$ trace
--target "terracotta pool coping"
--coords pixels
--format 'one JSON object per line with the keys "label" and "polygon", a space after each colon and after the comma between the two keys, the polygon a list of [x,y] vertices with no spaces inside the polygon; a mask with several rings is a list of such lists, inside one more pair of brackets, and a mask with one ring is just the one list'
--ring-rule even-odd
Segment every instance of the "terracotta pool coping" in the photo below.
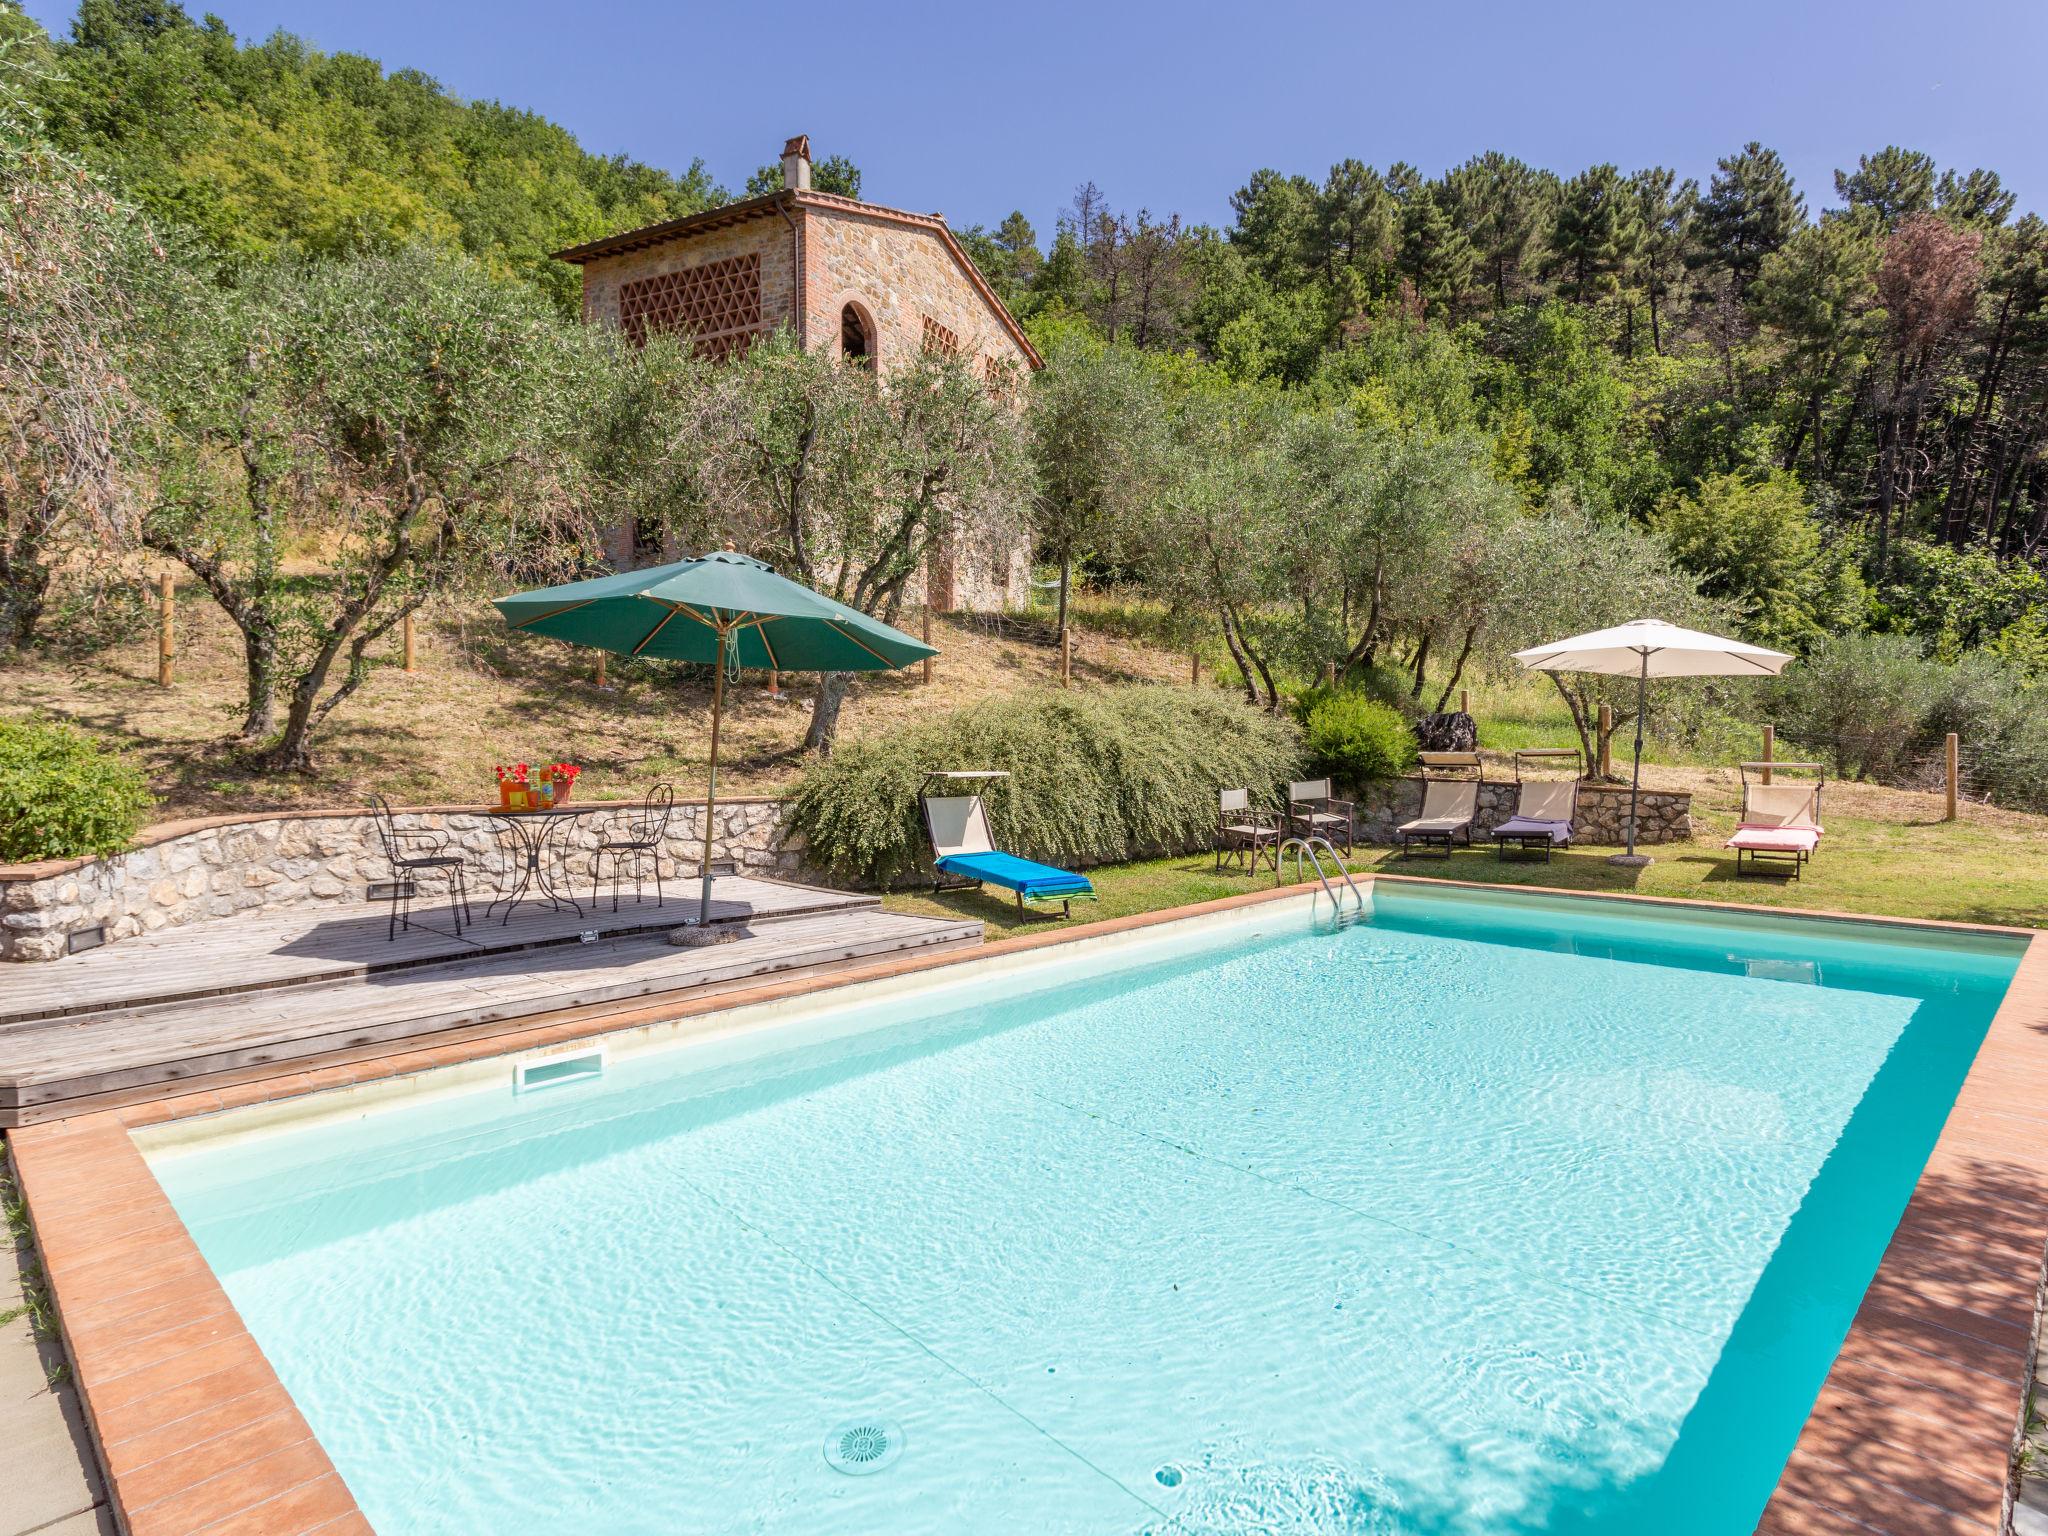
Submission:
{"label": "terracotta pool coping", "polygon": [[[14,1131],[8,1136],[118,1519],[131,1536],[368,1532],[369,1525],[160,1189],[129,1134],[139,1127],[613,1032],[1296,897],[1300,885],[1253,892],[1175,909],[1017,935],[969,950],[902,957],[822,976],[796,978],[699,1000],[560,1019],[497,1035],[253,1081]],[[2048,935],[1986,925],[1882,918],[1901,927],[2028,936],[2027,950],[1757,1530],[1776,1536],[1961,1536],[2002,1530],[2048,1229],[2048,1021]],[[1515,892],[1872,923],[1869,916],[1382,875],[1414,886]]]}

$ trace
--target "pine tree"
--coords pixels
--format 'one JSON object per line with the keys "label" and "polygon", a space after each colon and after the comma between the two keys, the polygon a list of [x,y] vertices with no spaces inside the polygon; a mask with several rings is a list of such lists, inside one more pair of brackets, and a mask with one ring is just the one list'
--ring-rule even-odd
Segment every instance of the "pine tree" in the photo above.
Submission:
{"label": "pine tree", "polygon": [[1408,199],[1403,210],[1400,267],[1428,311],[1453,311],[1472,285],[1477,262],[1471,244],[1450,220],[1431,189],[1424,185]]}
{"label": "pine tree", "polygon": [[1540,226],[1547,222],[1545,177],[1517,159],[1492,150],[1453,169],[1444,180],[1442,200],[1449,214],[1471,243],[1498,304],[1505,308],[1537,241]]}
{"label": "pine tree", "polygon": [[1835,193],[1849,209],[1869,208],[1886,229],[1894,228],[1902,219],[1933,210],[1935,195],[1935,167],[1931,156],[1889,145],[1877,154],[1860,156],[1856,172],[1834,172]]}
{"label": "pine tree", "polygon": [[1959,177],[1954,171],[1944,171],[1937,186],[1935,198],[1936,207],[1946,215],[1968,222],[1999,226],[2009,218],[2016,204],[2016,195],[2003,187],[1997,172],[1979,168]]}
{"label": "pine tree", "polygon": [[1720,160],[1696,219],[1700,236],[1699,263],[1720,268],[1731,274],[1738,297],[1746,293],[1768,255],[1782,246],[1805,221],[1806,207],[1777,153],[1752,140],[1739,154]]}
{"label": "pine tree", "polygon": [[1635,198],[1614,165],[1604,164],[1591,168],[1565,185],[1554,218],[1551,237],[1552,271],[1564,279],[1573,299],[1583,302],[1614,294],[1642,245],[1643,231]]}
{"label": "pine tree", "polygon": [[1685,257],[1698,199],[1698,186],[1691,178],[1677,184],[1674,171],[1656,166],[1636,173],[1628,182],[1642,234],[1636,265],[1628,281],[1645,295],[1651,327],[1653,351],[1662,354],[1663,318],[1683,279]]}

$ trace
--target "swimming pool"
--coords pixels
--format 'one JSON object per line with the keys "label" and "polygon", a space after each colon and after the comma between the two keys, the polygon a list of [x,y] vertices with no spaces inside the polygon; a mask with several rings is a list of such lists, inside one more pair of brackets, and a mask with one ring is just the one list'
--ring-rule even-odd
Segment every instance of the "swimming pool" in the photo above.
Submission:
{"label": "swimming pool", "polygon": [[157,1177],[379,1531],[1739,1532],[1754,1524],[2017,961],[2017,944],[1989,938],[1379,884],[1371,921],[1331,932],[1294,902],[938,978],[696,1042],[615,1051],[602,1077],[515,1095],[508,1070],[366,1113],[152,1148]]}

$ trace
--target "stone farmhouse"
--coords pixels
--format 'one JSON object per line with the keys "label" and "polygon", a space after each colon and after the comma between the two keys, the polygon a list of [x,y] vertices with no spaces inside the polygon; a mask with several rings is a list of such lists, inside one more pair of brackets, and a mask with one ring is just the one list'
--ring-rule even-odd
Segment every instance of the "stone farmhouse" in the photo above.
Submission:
{"label": "stone farmhouse", "polygon": [[[874,367],[882,376],[925,351],[966,356],[994,390],[1043,362],[940,216],[893,209],[813,189],[808,136],[799,135],[784,144],[782,190],[680,219],[606,237],[556,254],[582,269],[584,320],[619,326],[636,344],[655,331],[686,331],[703,351],[722,359],[784,325],[807,347],[831,349],[852,363]],[[1028,547],[1021,538],[1007,548],[960,555],[945,549],[926,574],[930,600],[940,610],[998,611],[1023,605],[1028,591]],[[620,565],[633,561],[633,530],[616,534],[611,554]]]}

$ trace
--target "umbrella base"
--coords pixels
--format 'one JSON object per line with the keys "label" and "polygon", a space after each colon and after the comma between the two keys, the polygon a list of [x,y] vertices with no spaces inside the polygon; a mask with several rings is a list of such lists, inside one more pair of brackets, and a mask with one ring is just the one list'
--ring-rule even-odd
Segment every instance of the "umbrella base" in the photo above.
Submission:
{"label": "umbrella base", "polygon": [[1610,856],[1607,861],[1610,865],[1628,868],[1642,868],[1653,862],[1649,855],[1621,853]]}
{"label": "umbrella base", "polygon": [[728,943],[751,936],[750,931],[742,924],[718,924],[708,927],[689,925],[671,930],[667,937],[670,944],[679,947],[706,947]]}

